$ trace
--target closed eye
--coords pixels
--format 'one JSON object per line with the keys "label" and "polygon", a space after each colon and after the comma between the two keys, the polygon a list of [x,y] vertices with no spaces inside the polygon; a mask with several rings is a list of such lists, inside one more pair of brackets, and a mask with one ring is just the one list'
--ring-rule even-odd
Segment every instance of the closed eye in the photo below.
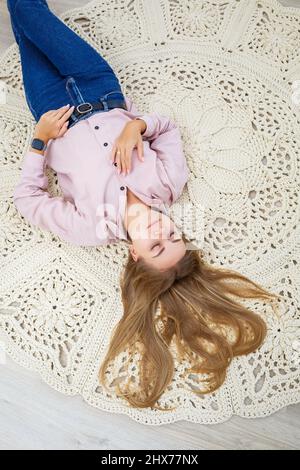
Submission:
{"label": "closed eye", "polygon": [[[152,251],[155,247],[160,246],[160,243],[154,243],[156,244],[152,245],[151,250]],[[170,233],[170,237],[174,235],[174,231]],[[155,256],[157,256],[156,254]]]}
{"label": "closed eye", "polygon": [[[165,247],[162,247],[162,248],[157,254],[152,257],[153,258],[159,256],[165,249]],[[181,239],[179,238],[171,241],[173,242],[171,243],[175,243],[181,241]],[[155,247],[160,245],[161,244],[158,243],[154,244],[151,248],[151,252],[154,247],[155,249]],[[170,235],[172,236],[174,233],[173,231]]]}

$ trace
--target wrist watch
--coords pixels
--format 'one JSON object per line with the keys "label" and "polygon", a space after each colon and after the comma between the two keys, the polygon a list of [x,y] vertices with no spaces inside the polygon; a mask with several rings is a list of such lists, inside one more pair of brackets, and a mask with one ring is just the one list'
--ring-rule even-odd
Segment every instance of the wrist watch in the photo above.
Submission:
{"label": "wrist watch", "polygon": [[47,144],[42,140],[38,138],[33,138],[31,142],[31,147],[37,150],[39,150],[41,151],[46,149],[47,148]]}

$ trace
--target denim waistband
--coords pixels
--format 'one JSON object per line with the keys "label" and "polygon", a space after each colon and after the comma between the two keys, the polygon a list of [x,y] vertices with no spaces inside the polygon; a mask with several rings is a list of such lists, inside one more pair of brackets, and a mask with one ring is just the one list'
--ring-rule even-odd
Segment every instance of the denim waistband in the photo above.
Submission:
{"label": "denim waistband", "polygon": [[[88,118],[95,113],[104,112],[108,111],[114,108],[108,108],[107,100],[111,97],[115,98],[120,99],[123,104],[126,104],[124,95],[120,89],[115,89],[101,96],[96,101],[103,102],[104,109],[90,111],[80,116],[76,116],[72,113],[69,119],[69,124],[68,128],[70,128],[80,121]],[[69,76],[66,81],[66,89],[70,97],[75,105],[79,105],[89,101],[84,99],[74,77]],[[95,100],[92,101],[95,102]]]}
{"label": "denim waistband", "polygon": [[91,115],[102,112],[106,112],[108,110],[93,110],[86,113],[82,115],[83,116],[77,117],[73,116],[73,113],[70,117],[69,122],[71,122],[68,127],[68,129],[69,129],[76,124],[76,123],[86,119],[90,117]]}
{"label": "denim waistband", "polygon": [[[86,119],[90,117],[92,115],[97,113],[101,113],[110,111],[110,110],[115,108],[116,107],[110,108],[107,107],[109,106],[105,106],[105,109],[95,110],[90,111],[78,117],[73,115],[73,112],[71,115],[69,120],[70,124],[69,124],[68,128],[70,128],[76,124],[76,123]],[[122,99],[123,103],[126,104],[125,99]],[[105,100],[106,103],[107,105],[107,100]],[[103,102],[104,100],[100,100]],[[123,109],[125,108],[120,108]]]}

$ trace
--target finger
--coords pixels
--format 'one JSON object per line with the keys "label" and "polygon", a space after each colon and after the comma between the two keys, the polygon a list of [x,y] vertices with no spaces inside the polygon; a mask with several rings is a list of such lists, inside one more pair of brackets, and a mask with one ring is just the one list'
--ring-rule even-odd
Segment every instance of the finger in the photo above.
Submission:
{"label": "finger", "polygon": [[137,145],[138,156],[141,161],[144,161],[143,143],[140,139]]}
{"label": "finger", "polygon": [[55,114],[57,115],[61,114],[70,108],[70,104],[68,104],[66,105],[61,107],[55,110],[54,111]]}
{"label": "finger", "polygon": [[61,107],[56,109],[56,112],[59,113],[60,113],[66,110],[67,109],[69,109],[71,105],[70,104],[69,102],[67,105],[66,103],[63,107],[62,105]]}
{"label": "finger", "polygon": [[55,113],[55,117],[59,120],[63,118],[66,114],[71,112],[74,110],[74,106],[71,107],[68,105],[61,108]]}
{"label": "finger", "polygon": [[125,153],[126,167],[127,173],[128,175],[131,170],[131,157],[132,149],[128,147],[129,148],[126,148]]}
{"label": "finger", "polygon": [[120,175],[121,171],[121,155],[120,150],[117,150],[116,155],[116,161],[118,169],[118,172]]}
{"label": "finger", "polygon": [[64,123],[60,130],[58,136],[56,137],[61,137],[65,134],[68,129],[68,122],[67,122],[65,123]]}
{"label": "finger", "polygon": [[[58,120],[59,125],[60,124],[63,124],[65,121],[69,119],[74,109],[74,106],[73,106],[65,112],[64,113]],[[60,116],[59,115],[57,116],[56,117],[56,118]]]}
{"label": "finger", "polygon": [[111,158],[114,163],[115,160],[116,148],[116,144],[114,144],[111,152]]}
{"label": "finger", "polygon": [[74,110],[75,106],[71,106],[71,108],[66,110],[65,112],[62,116],[60,120],[63,121],[64,121],[70,117]]}
{"label": "finger", "polygon": [[48,115],[52,114],[56,112],[56,110],[49,110],[46,112],[42,114],[44,115]]}
{"label": "finger", "polygon": [[123,174],[126,175],[126,167],[125,154],[125,150],[124,148],[120,148],[121,153],[120,157],[121,161],[121,173],[125,173]]}

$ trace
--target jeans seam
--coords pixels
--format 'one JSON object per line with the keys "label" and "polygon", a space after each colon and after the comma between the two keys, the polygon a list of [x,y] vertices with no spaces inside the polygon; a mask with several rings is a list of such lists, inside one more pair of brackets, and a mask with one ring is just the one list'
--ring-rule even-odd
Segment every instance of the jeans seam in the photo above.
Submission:
{"label": "jeans seam", "polygon": [[[76,81],[73,76],[69,76],[66,81],[66,85],[65,86],[66,90],[74,104],[77,105],[76,101],[80,102],[78,104],[81,104],[85,102],[83,97],[76,83]],[[74,93],[75,97],[75,99],[73,99],[72,92]]]}

